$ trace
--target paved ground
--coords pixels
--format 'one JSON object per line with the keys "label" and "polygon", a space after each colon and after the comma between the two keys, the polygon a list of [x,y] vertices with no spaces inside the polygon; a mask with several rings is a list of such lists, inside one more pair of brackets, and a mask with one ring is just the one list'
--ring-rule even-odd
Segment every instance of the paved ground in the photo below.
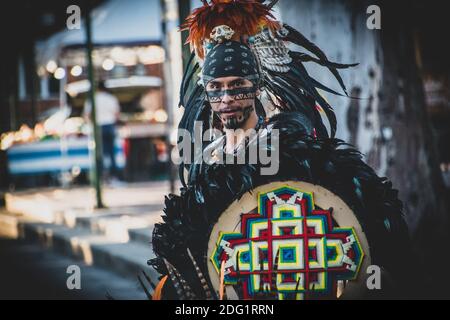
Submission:
{"label": "paved ground", "polygon": [[[94,194],[92,189],[87,187],[78,187],[69,189],[55,188],[43,188],[11,193],[7,193],[7,207],[9,211],[0,208],[0,299],[106,299],[108,294],[115,299],[147,299],[138,281],[137,274],[144,268],[149,268],[145,262],[153,255],[150,243],[154,223],[160,220],[165,195],[169,192],[169,182],[160,182],[124,184],[116,186],[105,186],[103,192],[104,200],[107,208],[99,210],[94,209]],[[67,290],[66,280],[71,275],[66,272],[69,265],[78,265],[81,269],[81,290]],[[146,269],[150,277],[155,278],[155,271]],[[7,236],[17,238],[7,240]]]}
{"label": "paved ground", "polygon": [[[35,244],[31,244],[20,240],[0,239],[0,299],[60,299],[64,300],[81,299],[94,299],[106,300],[108,294],[117,299],[147,299],[137,280],[130,277],[124,277],[104,269],[93,266],[88,266],[80,261],[76,261]],[[65,272],[70,265],[78,265],[81,270],[81,290],[69,290],[66,285],[67,279],[70,275]]]}
{"label": "paved ground", "polygon": [[[159,182],[137,183],[114,185],[105,185],[103,188],[103,200],[107,209],[95,210],[95,194],[93,188],[88,187],[58,188],[40,188],[8,193],[5,196],[6,203],[8,211],[24,213],[28,216],[37,218],[38,220],[52,222],[55,212],[63,212],[68,210],[79,211],[83,211],[87,213],[110,211],[125,211],[132,207],[134,211],[140,208],[145,211],[148,206],[157,205],[162,205],[164,201],[164,196],[169,193],[169,181],[161,181]],[[179,183],[177,183],[176,194],[179,189]]]}

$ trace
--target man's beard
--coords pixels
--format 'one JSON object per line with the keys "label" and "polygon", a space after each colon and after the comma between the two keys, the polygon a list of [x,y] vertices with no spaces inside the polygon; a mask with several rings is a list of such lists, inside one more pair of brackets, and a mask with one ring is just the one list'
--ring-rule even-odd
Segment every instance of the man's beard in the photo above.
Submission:
{"label": "man's beard", "polygon": [[242,111],[242,116],[236,117],[232,117],[228,118],[224,121],[222,121],[225,129],[229,129],[234,130],[241,128],[246,122],[249,118],[254,109],[254,105],[250,105],[252,106],[243,107],[241,111]]}

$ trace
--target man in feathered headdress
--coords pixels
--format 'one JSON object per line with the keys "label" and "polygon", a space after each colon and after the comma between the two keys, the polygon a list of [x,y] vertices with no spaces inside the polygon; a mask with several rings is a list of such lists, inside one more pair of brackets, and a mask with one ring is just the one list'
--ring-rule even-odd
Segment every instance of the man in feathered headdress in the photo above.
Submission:
{"label": "man in feathered headdress", "polygon": [[[402,215],[402,205],[387,179],[380,178],[363,162],[359,153],[334,137],[336,130],[336,121],[332,108],[319,93],[318,89],[337,94],[308,75],[303,63],[309,61],[327,67],[339,82],[346,95],[346,90],[337,69],[353,66],[330,62],[322,51],[291,26],[276,22],[270,10],[277,1],[235,0],[204,0],[201,7],[193,11],[181,28],[189,31],[188,41],[193,51],[180,90],[180,103],[185,109],[178,129],[193,132],[197,123],[201,123],[203,132],[211,128],[226,133],[203,147],[203,154],[215,155],[219,152],[238,157],[240,151],[248,149],[254,141],[245,132],[252,129],[258,131],[258,136],[272,136],[276,129],[279,133],[278,144],[268,143],[263,146],[266,151],[278,153],[280,170],[273,176],[263,176],[258,170],[263,164],[246,162],[235,165],[224,164],[219,161],[184,163],[180,166],[182,185],[181,196],[170,195],[166,199],[164,223],[156,225],[153,234],[153,245],[157,258],[149,261],[159,272],[166,275],[156,290],[155,297],[161,298],[164,282],[169,279],[165,295],[182,299],[224,297],[223,283],[218,291],[211,283],[206,271],[211,260],[208,242],[211,231],[224,211],[235,201],[239,201],[245,193],[272,181],[306,181],[330,190],[351,207],[350,214],[363,225],[373,251],[346,256],[347,262],[365,255],[388,270],[400,285],[402,258],[399,248],[408,248],[407,231]],[[217,244],[223,252],[216,262],[216,269],[222,278],[231,271],[239,279],[239,266],[229,261],[234,251],[224,243]],[[269,277],[259,288],[268,288],[263,297],[279,298],[278,282]],[[255,298],[238,280],[236,298]],[[299,45],[314,55],[288,50],[287,43]],[[295,299],[299,297],[296,288],[293,292],[282,296]],[[328,295],[336,297],[336,286],[334,282]],[[353,252],[347,242],[344,252]],[[278,265],[278,253],[272,252],[274,259]],[[306,296],[315,297],[313,293],[303,292]],[[188,173],[186,182],[183,172],[186,168]],[[217,264],[223,258],[222,270]]]}
{"label": "man in feathered headdress", "polygon": [[[205,2],[187,18],[183,28],[189,31],[188,41],[194,51],[182,84],[180,102],[186,110],[178,128],[194,132],[195,124],[201,122],[204,130],[213,129],[222,130],[225,134],[211,144],[205,152],[208,156],[220,153],[233,154],[239,149],[244,149],[249,135],[242,132],[251,129],[259,130],[267,126],[273,127],[276,117],[269,121],[268,116],[281,112],[292,112],[290,115],[307,134],[319,137],[335,136],[336,122],[332,109],[317,91],[317,88],[336,93],[309,77],[301,61],[313,61],[328,67],[340,83],[345,93],[345,88],[336,68],[345,68],[351,66],[329,62],[324,53],[297,31],[274,20],[271,10],[276,0],[266,5],[261,1],[234,0]],[[291,52],[286,46],[285,42],[291,42],[302,46],[315,54],[318,58],[312,57],[304,53]],[[190,166],[187,162],[182,167],[191,171],[190,178],[196,178],[191,172],[197,170],[199,166]]]}

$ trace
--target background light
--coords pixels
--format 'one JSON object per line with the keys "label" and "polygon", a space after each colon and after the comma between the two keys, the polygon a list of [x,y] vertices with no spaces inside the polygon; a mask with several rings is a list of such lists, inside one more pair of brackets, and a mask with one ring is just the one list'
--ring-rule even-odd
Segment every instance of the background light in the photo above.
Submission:
{"label": "background light", "polygon": [[166,122],[168,120],[168,116],[165,110],[161,109],[159,109],[155,112],[154,117],[154,119],[158,122]]}
{"label": "background light", "polygon": [[104,70],[109,71],[113,69],[115,65],[114,61],[111,59],[105,59],[102,65],[102,66]]}
{"label": "background light", "polygon": [[62,68],[60,67],[56,69],[54,73],[54,77],[59,80],[64,78],[66,74],[65,70]]}
{"label": "background light", "polygon": [[75,77],[77,77],[81,75],[83,70],[81,66],[77,65],[76,65],[72,67],[71,71],[71,75]]}
{"label": "background light", "polygon": [[139,60],[142,64],[154,64],[163,63],[165,59],[165,52],[163,48],[159,46],[152,45],[147,47],[142,47],[136,50]]}
{"label": "background light", "polygon": [[54,73],[57,69],[58,67],[55,61],[51,60],[49,61],[48,62],[46,66],[46,70],[50,73]]}

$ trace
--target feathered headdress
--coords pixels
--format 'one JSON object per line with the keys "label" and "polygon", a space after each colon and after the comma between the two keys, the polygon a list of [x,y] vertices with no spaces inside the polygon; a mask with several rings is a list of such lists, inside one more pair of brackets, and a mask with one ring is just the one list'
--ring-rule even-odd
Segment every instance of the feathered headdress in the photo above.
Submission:
{"label": "feathered headdress", "polygon": [[[240,41],[250,47],[257,61],[261,78],[259,84],[262,92],[267,101],[265,105],[257,102],[257,111],[264,113],[266,110],[277,109],[281,112],[299,111],[310,120],[318,137],[334,137],[336,130],[336,118],[332,108],[324,98],[319,94],[318,89],[337,95],[342,95],[318,82],[309,75],[303,63],[310,62],[324,66],[334,75],[346,96],[347,92],[338,70],[354,66],[358,64],[342,64],[329,61],[324,52],[298,31],[288,25],[276,21],[272,13],[272,8],[279,1],[249,0],[202,0],[204,5],[192,12],[180,29],[189,31],[189,36],[187,40],[193,51],[184,75],[180,92],[180,103],[185,109],[179,128],[193,131],[195,121],[203,121],[205,131],[211,126],[211,108],[205,100],[205,89],[199,78],[202,74],[202,61],[209,50],[224,39],[229,40]],[[289,44],[294,44],[303,48],[306,52],[297,52],[289,49]]]}
{"label": "feathered headdress", "polygon": [[200,59],[204,58],[203,42],[211,40],[210,36],[216,26],[225,25],[234,30],[233,40],[242,41],[243,37],[254,35],[258,33],[264,28],[269,28],[274,31],[280,28],[280,25],[275,19],[271,12],[272,5],[264,5],[261,1],[249,0],[213,0],[209,3],[205,0],[203,0],[203,6],[195,9],[182,26],[180,30],[188,30],[189,34],[187,41],[195,51]]}

